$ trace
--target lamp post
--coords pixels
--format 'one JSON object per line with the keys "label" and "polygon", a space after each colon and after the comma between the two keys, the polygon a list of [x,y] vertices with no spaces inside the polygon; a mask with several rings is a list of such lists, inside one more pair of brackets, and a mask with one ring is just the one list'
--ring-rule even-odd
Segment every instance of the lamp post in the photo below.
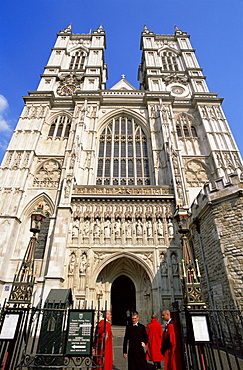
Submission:
{"label": "lamp post", "polygon": [[179,226],[178,233],[179,231],[182,247],[182,258],[180,266],[180,277],[182,281],[183,293],[184,299],[184,303],[185,307],[189,309],[193,307],[201,308],[206,306],[203,301],[200,280],[200,272],[198,263],[198,259],[194,259],[188,240],[187,235],[189,231],[188,219],[189,217],[187,209],[181,205],[177,207],[174,216]]}
{"label": "lamp post", "polygon": [[19,269],[17,268],[12,285],[9,299],[7,304],[13,304],[14,306],[21,305],[30,305],[33,291],[35,277],[34,274],[34,259],[38,235],[40,231],[41,225],[45,217],[43,211],[43,206],[39,205],[36,211],[31,214],[31,225],[30,230],[33,234],[30,239],[29,243]]}

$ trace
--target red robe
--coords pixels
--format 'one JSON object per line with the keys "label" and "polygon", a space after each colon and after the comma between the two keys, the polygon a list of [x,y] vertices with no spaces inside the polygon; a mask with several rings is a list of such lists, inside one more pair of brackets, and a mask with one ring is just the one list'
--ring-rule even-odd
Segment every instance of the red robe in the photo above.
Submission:
{"label": "red robe", "polygon": [[179,333],[176,325],[173,319],[166,326],[164,331],[163,334],[163,340],[162,347],[163,349],[163,344],[170,348],[165,350],[165,355],[164,370],[182,370],[181,358]]}
{"label": "red robe", "polygon": [[161,353],[162,337],[163,332],[162,325],[158,322],[157,318],[153,318],[150,323],[149,323],[147,328],[148,342],[147,346],[146,359],[150,361],[157,362],[164,361],[164,357]]}
{"label": "red robe", "polygon": [[[97,346],[97,355],[98,355],[95,360],[96,364],[102,366],[102,355],[104,355],[104,364],[104,370],[112,370],[113,362],[112,336],[111,325],[106,319],[106,335],[104,329],[104,324],[105,322],[103,318],[98,324],[97,333],[96,332],[97,337],[95,341],[95,345]],[[103,368],[99,367],[95,369],[98,370],[102,370]],[[105,346],[104,343],[104,334],[105,336]]]}

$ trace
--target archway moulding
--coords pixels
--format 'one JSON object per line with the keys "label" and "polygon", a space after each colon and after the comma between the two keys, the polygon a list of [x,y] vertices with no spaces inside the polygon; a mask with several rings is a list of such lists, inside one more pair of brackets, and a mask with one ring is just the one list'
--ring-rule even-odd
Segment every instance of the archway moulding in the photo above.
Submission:
{"label": "archway moulding", "polygon": [[[44,212],[48,210],[48,211],[52,217],[55,207],[53,200],[50,197],[50,196],[43,192],[39,194],[30,201],[28,203],[24,208],[23,210],[20,218],[25,217],[30,217],[31,214],[40,203],[44,203]],[[46,204],[46,208],[45,206]]]}
{"label": "archway moulding", "polygon": [[129,118],[137,120],[138,125],[139,123],[147,136],[149,135],[148,126],[147,128],[148,121],[140,114],[133,110],[124,108],[119,108],[121,109],[115,109],[111,111],[106,114],[99,120],[97,133],[99,137],[100,135],[110,120],[122,116],[120,115],[124,115]]}
{"label": "archway moulding", "polygon": [[[102,270],[109,264],[121,258],[127,258],[139,264],[146,272],[149,278],[151,283],[152,283],[155,276],[155,275],[151,269],[145,261],[143,260],[137,255],[133,253],[124,251],[122,252],[117,252],[105,257],[98,265],[95,269],[94,272],[93,276],[96,276],[95,280],[96,280]],[[118,273],[116,277],[120,275]]]}

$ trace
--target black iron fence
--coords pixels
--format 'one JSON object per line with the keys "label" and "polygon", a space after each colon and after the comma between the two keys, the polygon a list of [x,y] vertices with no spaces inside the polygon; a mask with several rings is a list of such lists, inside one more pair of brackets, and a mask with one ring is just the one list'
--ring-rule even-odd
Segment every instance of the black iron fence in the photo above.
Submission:
{"label": "black iron fence", "polygon": [[[92,309],[74,310],[53,304],[48,306],[35,308],[14,308],[6,307],[2,308],[0,318],[0,370],[10,370],[17,369],[21,370],[34,369],[103,369],[103,355],[93,348],[95,342],[95,328],[102,315],[102,311]],[[174,317],[180,326],[182,342],[182,356],[183,370],[243,370],[243,310],[224,308],[212,310],[186,310],[174,312]],[[67,353],[67,339],[70,311],[74,311],[74,315],[81,315],[86,312],[93,312],[94,318],[90,340],[91,350],[81,356],[78,344],[73,346],[75,353]],[[7,328],[5,335],[2,330],[4,323]]]}
{"label": "black iron fence", "polygon": [[[54,304],[48,307],[36,308],[14,308],[6,307],[2,308],[0,318],[0,370],[10,370],[17,369],[21,370],[34,369],[103,369],[103,350],[99,354],[94,347],[97,342],[95,339],[95,330],[96,324],[103,314],[103,311],[91,309],[76,310],[65,308],[61,308],[62,305]],[[82,320],[83,316],[90,314],[93,319],[93,323],[85,323],[87,352],[83,345],[78,347],[77,339],[71,347],[72,351],[67,349],[68,333],[68,326],[71,312]],[[80,326],[77,319],[74,319],[74,325]],[[83,348],[84,353],[80,356],[81,348]],[[77,330],[72,326],[72,330]]]}
{"label": "black iron fence", "polygon": [[222,308],[211,310],[187,310],[177,313],[181,327],[184,368],[187,370],[239,370],[243,369],[243,310],[232,308]]}

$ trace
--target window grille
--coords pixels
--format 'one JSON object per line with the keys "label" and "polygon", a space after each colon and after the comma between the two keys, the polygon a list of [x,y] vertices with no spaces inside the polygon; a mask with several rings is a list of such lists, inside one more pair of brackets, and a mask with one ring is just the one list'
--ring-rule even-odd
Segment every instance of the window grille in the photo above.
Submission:
{"label": "window grille", "polygon": [[68,138],[71,127],[71,121],[69,117],[65,115],[60,115],[62,116],[58,116],[51,125],[50,128],[48,135],[48,137],[57,138],[62,138],[60,137]]}
{"label": "window grille", "polygon": [[183,138],[196,138],[198,137],[196,129],[194,125],[192,125],[192,121],[193,121],[192,117],[189,116],[184,114],[181,114],[178,118],[176,124],[176,128],[177,136]]}
{"label": "window grille", "polygon": [[148,154],[147,139],[145,134],[140,125],[135,122],[135,120],[125,117],[121,117],[118,119],[114,119],[108,124],[100,135],[99,148],[98,152],[99,154],[97,170],[97,179],[96,183],[100,185],[150,185],[150,178]]}
{"label": "window grille", "polygon": [[176,71],[180,70],[179,69],[178,64],[177,55],[172,52],[168,51],[164,51],[161,56],[162,60],[162,62],[163,70]]}
{"label": "window grille", "polygon": [[82,69],[83,69],[84,65],[85,57],[84,53],[82,51],[78,51],[74,54],[72,55],[71,60],[69,67],[69,69],[75,70]]}

